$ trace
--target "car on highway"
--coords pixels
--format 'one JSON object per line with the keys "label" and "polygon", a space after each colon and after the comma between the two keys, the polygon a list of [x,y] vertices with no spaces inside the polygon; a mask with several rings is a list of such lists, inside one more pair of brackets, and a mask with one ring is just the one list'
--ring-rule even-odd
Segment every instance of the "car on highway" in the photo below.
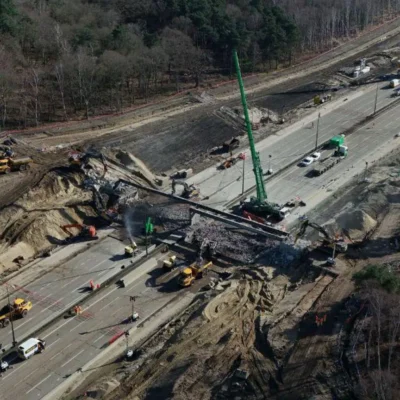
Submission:
{"label": "car on highway", "polygon": [[314,152],[310,157],[314,160],[312,161],[316,161],[320,159],[321,155],[321,153],[319,152]]}
{"label": "car on highway", "polygon": [[299,164],[299,166],[306,167],[304,166],[308,166],[313,163],[314,159],[313,158],[309,156],[309,157],[304,158]]}

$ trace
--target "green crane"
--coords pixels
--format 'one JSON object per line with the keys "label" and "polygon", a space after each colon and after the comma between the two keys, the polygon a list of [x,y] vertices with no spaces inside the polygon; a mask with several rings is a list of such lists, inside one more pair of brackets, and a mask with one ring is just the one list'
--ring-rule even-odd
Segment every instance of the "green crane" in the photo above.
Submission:
{"label": "green crane", "polygon": [[257,197],[253,197],[248,201],[243,203],[243,208],[258,215],[271,215],[280,218],[279,208],[278,204],[274,204],[267,201],[267,194],[263,179],[263,172],[258,152],[256,151],[254,141],[248,110],[246,96],[241,73],[237,51],[233,50],[233,55],[236,72],[240,90],[242,104],[244,112],[246,126],[250,147],[256,183],[256,189]]}

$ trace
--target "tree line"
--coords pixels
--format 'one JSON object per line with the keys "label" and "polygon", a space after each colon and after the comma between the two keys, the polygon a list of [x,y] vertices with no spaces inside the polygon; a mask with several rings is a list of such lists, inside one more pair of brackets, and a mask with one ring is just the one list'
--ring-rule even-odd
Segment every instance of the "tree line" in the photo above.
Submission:
{"label": "tree line", "polygon": [[210,75],[230,75],[233,70],[231,53],[233,48],[238,48],[244,71],[264,71],[282,64],[290,64],[300,52],[317,52],[334,46],[339,38],[353,35],[391,15],[395,15],[400,9],[400,0],[234,0],[0,0],[0,120],[2,128],[36,126],[46,122],[61,121],[121,110],[138,102],[142,102],[157,94],[170,93],[191,85],[198,86]]}

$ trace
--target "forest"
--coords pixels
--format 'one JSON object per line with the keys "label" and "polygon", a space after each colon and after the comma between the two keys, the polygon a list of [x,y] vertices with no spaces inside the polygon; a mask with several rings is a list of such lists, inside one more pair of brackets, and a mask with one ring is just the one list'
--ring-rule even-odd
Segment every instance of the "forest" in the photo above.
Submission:
{"label": "forest", "polygon": [[232,49],[237,47],[244,72],[265,71],[293,63],[299,55],[318,53],[335,46],[342,40],[357,35],[368,27],[395,16],[400,10],[400,0],[0,0],[0,127],[4,129],[38,126],[44,123],[90,117],[95,115],[120,112],[125,108],[147,101],[154,96],[197,87],[209,78],[232,73]]}

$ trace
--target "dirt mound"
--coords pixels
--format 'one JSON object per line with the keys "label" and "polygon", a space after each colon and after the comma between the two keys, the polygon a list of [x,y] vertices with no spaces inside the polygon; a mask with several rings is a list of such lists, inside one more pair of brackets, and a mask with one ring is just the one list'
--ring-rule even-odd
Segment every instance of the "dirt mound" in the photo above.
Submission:
{"label": "dirt mound", "polygon": [[0,213],[0,252],[0,268],[1,272],[15,267],[14,259],[22,256],[25,261],[38,253],[55,245],[67,236],[60,226],[73,223],[84,223],[84,219],[96,216],[95,212],[90,205],[92,198],[92,193],[83,189],[81,185],[84,178],[82,174],[61,169],[50,172],[33,188],[12,205],[4,208]]}
{"label": "dirt mound", "polygon": [[119,150],[115,155],[116,159],[124,166],[135,175],[144,180],[153,187],[160,187],[165,185],[166,179],[162,177],[154,175],[146,165],[141,160],[130,153],[125,151]]}
{"label": "dirt mound", "polygon": [[377,225],[377,221],[364,211],[361,209],[357,209],[353,210],[347,211],[338,216],[333,222],[329,223],[325,226],[332,234],[344,234],[349,238],[354,241],[359,241],[364,239]]}

